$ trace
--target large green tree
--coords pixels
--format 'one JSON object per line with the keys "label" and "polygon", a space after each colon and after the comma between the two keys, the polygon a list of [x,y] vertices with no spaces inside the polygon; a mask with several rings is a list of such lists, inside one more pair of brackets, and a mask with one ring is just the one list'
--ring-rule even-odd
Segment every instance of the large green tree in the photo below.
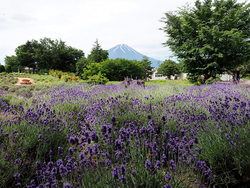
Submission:
{"label": "large green tree", "polygon": [[135,79],[142,79],[145,73],[145,69],[142,65],[140,61],[123,59],[105,59],[107,60],[100,62],[102,63],[92,63],[88,64],[86,68],[83,68],[83,73],[81,78],[86,79],[90,76],[97,75],[99,74],[103,75],[111,81],[123,81],[126,76],[131,77]]}
{"label": "large green tree", "polygon": [[76,75],[81,77],[82,79],[82,76],[84,68],[86,69],[89,64],[94,63],[94,62],[84,57],[81,58],[81,59],[77,61],[76,66]]}
{"label": "large green tree", "polygon": [[15,51],[16,51],[16,55],[17,61],[21,64],[19,65],[30,67],[34,70],[43,69],[55,69],[67,72],[76,72],[76,62],[81,59],[84,55],[83,51],[77,49],[70,46],[67,46],[65,42],[61,40],[54,40],[45,37],[39,41],[34,40],[28,41],[24,44],[17,47]]}
{"label": "large green tree", "polygon": [[238,66],[247,62],[250,55],[250,45],[247,41],[250,37],[250,4],[242,3],[238,3],[234,0],[215,0],[213,3],[212,0],[205,0],[202,2],[197,0],[194,7],[184,7],[178,11],[165,13],[165,17],[163,17],[161,21],[166,25],[162,29],[167,35],[168,39],[164,44],[169,47],[174,53],[184,64],[185,68],[191,76],[192,80],[195,81],[200,75],[204,75],[206,80],[207,79],[214,75],[223,73],[238,67]]}
{"label": "large green tree", "polygon": [[16,55],[16,60],[19,64],[19,65],[27,67],[33,68],[33,70],[35,70],[37,65],[36,62],[38,61],[36,49],[39,48],[39,45],[38,41],[34,40],[30,41],[28,41],[24,44],[19,46],[15,49]]}
{"label": "large green tree", "polygon": [[111,81],[122,81],[126,78],[124,77],[131,77],[134,79],[143,79],[143,78],[145,74],[145,68],[140,61],[123,59],[124,58],[119,58],[117,59],[108,59],[102,62],[101,65],[101,73],[102,73]]}
{"label": "large green tree", "polygon": [[143,66],[144,70],[144,76],[143,76],[145,80],[149,80],[147,79],[152,78],[153,71],[153,67],[150,65],[152,64],[148,57],[146,56],[145,55],[141,61],[141,65]]}
{"label": "large green tree", "polygon": [[95,43],[92,49],[90,54],[88,55],[88,59],[97,63],[99,63],[107,59],[108,59],[108,55],[109,55],[107,50],[103,50],[98,42],[97,38],[95,42]]}
{"label": "large green tree", "polygon": [[13,72],[18,72],[20,67],[20,63],[17,58],[18,57],[13,55],[11,56],[6,56],[5,59],[5,65],[10,65],[11,67]]}
{"label": "large green tree", "polygon": [[162,76],[167,76],[170,80],[171,75],[174,76],[175,74],[179,74],[180,73],[180,69],[179,65],[175,62],[171,60],[165,60],[160,66],[157,71],[157,73],[164,75]]}

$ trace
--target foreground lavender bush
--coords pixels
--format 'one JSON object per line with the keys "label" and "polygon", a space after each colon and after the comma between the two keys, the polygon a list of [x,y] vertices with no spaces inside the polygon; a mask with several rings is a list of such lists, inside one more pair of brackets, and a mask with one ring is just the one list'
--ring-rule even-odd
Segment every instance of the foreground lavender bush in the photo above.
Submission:
{"label": "foreground lavender bush", "polygon": [[25,98],[25,105],[6,104],[6,93],[1,93],[0,104],[0,132],[0,184],[9,187],[129,187],[197,187],[230,186],[240,182],[249,183],[250,173],[249,157],[250,131],[249,127],[250,111],[250,99],[248,89],[243,85],[220,85],[181,87],[174,85],[169,86],[159,85],[144,87],[133,85],[126,87],[122,84],[118,85],[98,86],[80,85],[72,84],[39,91]]}

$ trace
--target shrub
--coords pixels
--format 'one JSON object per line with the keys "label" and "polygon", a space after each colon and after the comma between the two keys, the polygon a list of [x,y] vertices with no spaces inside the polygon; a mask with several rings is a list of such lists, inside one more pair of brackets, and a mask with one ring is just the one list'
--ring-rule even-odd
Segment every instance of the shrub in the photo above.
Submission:
{"label": "shrub", "polygon": [[2,65],[0,65],[0,73],[5,72],[5,67]]}
{"label": "shrub", "polygon": [[9,86],[5,85],[1,85],[3,86],[0,86],[0,89],[7,91],[9,90]]}
{"label": "shrub", "polygon": [[88,81],[86,81],[90,84],[106,84],[109,80],[107,78],[100,74],[97,75],[89,76],[88,77]]}
{"label": "shrub", "polygon": [[216,81],[221,81],[220,76],[219,78],[219,74],[218,76],[217,74],[215,78],[211,77],[205,81],[205,84],[212,84],[218,82]]}
{"label": "shrub", "polygon": [[6,71],[7,73],[11,73],[12,71],[12,69],[10,65],[7,65],[6,67]]}

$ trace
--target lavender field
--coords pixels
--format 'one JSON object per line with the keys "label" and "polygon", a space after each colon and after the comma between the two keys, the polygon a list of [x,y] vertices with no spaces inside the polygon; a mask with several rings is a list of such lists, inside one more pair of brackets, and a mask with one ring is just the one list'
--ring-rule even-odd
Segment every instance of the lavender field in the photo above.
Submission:
{"label": "lavender field", "polygon": [[248,85],[242,84],[219,84],[196,86],[167,85],[162,84],[146,86],[130,85],[126,88],[123,83],[116,85],[107,85],[67,84],[42,88],[28,92],[15,91],[15,93],[0,91],[0,187],[84,187],[88,188],[105,187],[169,188],[190,187],[249,187],[250,177],[250,91]]}

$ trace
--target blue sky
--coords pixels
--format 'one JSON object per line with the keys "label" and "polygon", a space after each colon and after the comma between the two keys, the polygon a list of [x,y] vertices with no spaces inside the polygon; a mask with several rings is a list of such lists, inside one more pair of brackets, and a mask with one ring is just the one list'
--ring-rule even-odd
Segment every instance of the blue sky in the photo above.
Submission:
{"label": "blue sky", "polygon": [[[167,59],[172,55],[167,47],[163,47],[162,43],[166,41],[166,35],[158,28],[162,28],[164,24],[158,21],[164,16],[165,12],[176,10],[187,2],[187,0],[180,0],[176,1],[168,0],[73,0],[69,1],[63,0],[0,0],[0,63],[4,65],[4,60],[5,56],[15,55],[15,48],[20,45],[24,44],[28,40],[38,40],[45,37],[53,39],[60,39],[70,46],[83,50],[85,55],[89,54],[96,39],[97,38],[103,49],[107,50],[118,44],[126,44],[146,56],[161,60]],[[189,0],[190,6],[194,5],[195,0]],[[238,0],[238,2],[245,2],[242,0]]]}

